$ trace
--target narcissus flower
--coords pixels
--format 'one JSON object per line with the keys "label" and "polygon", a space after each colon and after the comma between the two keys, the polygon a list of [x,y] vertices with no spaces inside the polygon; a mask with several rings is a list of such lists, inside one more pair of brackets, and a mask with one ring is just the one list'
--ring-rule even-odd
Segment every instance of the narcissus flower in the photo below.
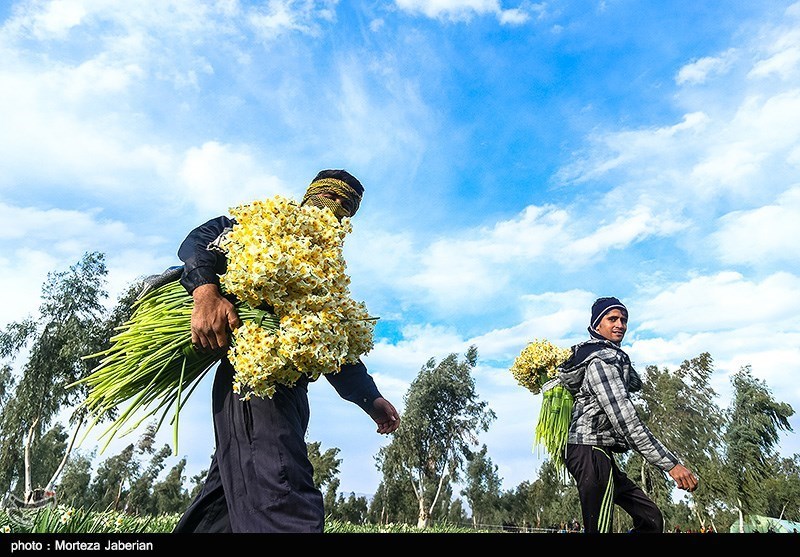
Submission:
{"label": "narcissus flower", "polygon": [[[370,317],[364,303],[352,300],[342,250],[345,236],[352,230],[349,218],[338,220],[330,210],[298,204],[287,198],[277,196],[230,209],[235,225],[215,244],[227,257],[227,271],[219,278],[223,293],[235,295],[242,324],[233,334],[227,356],[237,370],[231,388],[243,399],[273,396],[277,385],[293,386],[302,375],[315,379],[322,373],[337,373],[345,363],[354,363],[372,348],[375,318]],[[72,385],[87,384],[90,390],[84,404],[96,419],[124,404],[130,403],[106,431],[107,445],[124,424],[137,417],[128,432],[162,408],[174,407],[175,449],[177,455],[178,414],[182,405],[207,371],[217,363],[222,354],[199,354],[192,349],[190,325],[193,300],[176,280],[154,289],[135,302],[132,316],[120,329],[108,349],[84,358],[103,358],[91,374]]]}

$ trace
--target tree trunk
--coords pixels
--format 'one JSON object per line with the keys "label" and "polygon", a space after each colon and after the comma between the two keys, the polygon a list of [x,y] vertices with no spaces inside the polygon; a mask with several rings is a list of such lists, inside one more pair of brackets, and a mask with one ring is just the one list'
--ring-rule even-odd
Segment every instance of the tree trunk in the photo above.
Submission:
{"label": "tree trunk", "polygon": [[124,479],[120,481],[117,492],[114,502],[113,506],[113,510],[117,511],[118,509],[121,497],[121,493],[123,488],[123,485],[125,480]]}
{"label": "tree trunk", "polygon": [[427,508],[425,504],[424,497],[420,495],[418,499],[419,507],[419,511],[417,527],[421,529],[426,529],[430,524],[430,516],[428,512]]}
{"label": "tree trunk", "polygon": [[39,421],[39,417],[37,417],[29,429],[24,445],[24,491],[23,498],[26,503],[31,503],[33,494],[31,475],[31,447],[36,427]]}
{"label": "tree trunk", "polygon": [[82,416],[77,423],[71,439],[63,457],[59,465],[45,488],[45,492],[54,492],[55,483],[63,470],[67,462],[70,455],[79,431],[85,418]]}
{"label": "tree trunk", "polygon": [[698,522],[699,524],[700,522],[701,527],[705,527],[705,521],[700,512],[696,503],[693,507],[694,507],[694,513],[697,518]]}
{"label": "tree trunk", "polygon": [[432,515],[433,510],[440,496],[444,480],[449,476],[447,474],[443,474],[440,478],[438,483],[436,492],[431,503],[427,513],[428,519],[429,523]]}
{"label": "tree trunk", "polygon": [[427,512],[424,497],[424,481],[422,477],[420,477],[418,486],[413,480],[411,482],[413,491],[418,501],[418,522],[417,527],[424,529],[429,525],[430,518]]}
{"label": "tree trunk", "polygon": [[741,506],[741,502],[737,497],[737,501],[739,505],[737,508],[738,513],[739,517],[739,531],[740,533],[744,533],[744,523],[743,514]]}
{"label": "tree trunk", "polygon": [[640,480],[640,484],[642,488],[646,492],[648,492],[646,478],[646,464],[644,460],[643,459],[640,469],[640,474],[641,478]]}

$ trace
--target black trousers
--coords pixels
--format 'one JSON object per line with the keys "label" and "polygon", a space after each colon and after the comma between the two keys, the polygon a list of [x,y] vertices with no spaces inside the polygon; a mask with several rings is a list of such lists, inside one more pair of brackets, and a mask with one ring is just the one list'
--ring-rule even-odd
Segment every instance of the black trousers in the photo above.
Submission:
{"label": "black trousers", "polygon": [[567,469],[576,482],[580,500],[585,533],[604,533],[611,532],[613,521],[614,504],[618,505],[630,515],[633,520],[633,532],[663,533],[664,523],[663,516],[660,510],[650,498],[619,469],[612,453],[608,448],[589,445],[568,444],[565,461]]}
{"label": "black trousers", "polygon": [[216,447],[204,485],[174,529],[175,533],[196,532],[303,533],[324,531],[324,514],[322,493],[313,484],[313,468],[308,458],[305,436],[310,416],[307,392],[308,382],[302,379],[292,388],[279,386],[272,399],[253,396],[249,401],[242,401],[232,388],[234,369],[224,358],[216,371],[212,391],[212,404]]}

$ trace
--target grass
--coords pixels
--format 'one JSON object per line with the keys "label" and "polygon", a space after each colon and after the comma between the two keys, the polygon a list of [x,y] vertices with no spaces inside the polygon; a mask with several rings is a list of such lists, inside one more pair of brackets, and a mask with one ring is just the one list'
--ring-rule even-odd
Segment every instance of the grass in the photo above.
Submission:
{"label": "grass", "polygon": [[[99,512],[61,505],[40,507],[36,509],[0,509],[0,532],[24,534],[35,533],[89,534],[152,533],[170,533],[179,519],[180,514],[169,514],[157,516],[138,516],[116,511]],[[480,530],[450,525],[435,525],[425,529],[419,529],[415,526],[405,524],[363,525],[328,520],[325,526],[325,533],[336,534],[365,534],[386,533],[390,534],[441,533],[451,534],[458,533],[480,533]]]}

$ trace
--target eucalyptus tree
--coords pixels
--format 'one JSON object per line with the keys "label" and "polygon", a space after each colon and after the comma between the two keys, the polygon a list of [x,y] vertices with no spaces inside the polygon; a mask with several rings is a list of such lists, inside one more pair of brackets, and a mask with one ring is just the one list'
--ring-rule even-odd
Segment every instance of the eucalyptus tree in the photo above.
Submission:
{"label": "eucalyptus tree", "polygon": [[741,530],[745,514],[763,514],[767,507],[767,494],[764,488],[766,483],[778,473],[776,454],[781,431],[793,431],[788,419],[795,413],[788,403],[776,401],[766,383],[753,376],[751,366],[744,366],[732,377],[733,395],[731,404],[728,410],[728,427],[725,434],[726,445],[725,466],[730,485],[728,497],[731,507],[738,509]]}
{"label": "eucalyptus tree", "polygon": [[191,504],[191,497],[187,490],[183,487],[184,479],[184,474],[187,462],[185,458],[182,458],[169,470],[164,479],[153,484],[152,489],[152,508],[151,513],[157,515],[163,514],[182,513]]}
{"label": "eucalyptus tree", "polygon": [[410,524],[418,518],[418,503],[410,486],[412,480],[408,473],[395,476],[385,474],[371,500],[368,511],[368,519],[371,524],[385,525],[392,524]]}
{"label": "eucalyptus tree", "polygon": [[[6,402],[13,392],[14,380],[13,367],[8,364],[0,365],[0,412],[2,412]],[[0,356],[2,356],[2,352],[0,352]]]}
{"label": "eucalyptus tree", "polygon": [[779,458],[774,467],[774,473],[765,481],[764,488],[767,498],[766,515],[796,522],[800,522],[800,454],[796,454],[791,458]]}
{"label": "eucalyptus tree", "polygon": [[334,506],[327,514],[330,519],[353,524],[364,525],[367,521],[369,504],[367,498],[362,495],[357,495],[351,491],[345,499],[344,494],[339,493]]}
{"label": "eucalyptus tree", "polygon": [[[650,365],[644,370],[642,391],[633,395],[639,414],[650,430],[694,472],[698,475],[703,487],[685,498],[689,498],[700,526],[720,512],[719,501],[727,489],[722,471],[723,435],[727,417],[716,401],[718,396],[709,383],[714,372],[713,358],[706,352],[683,362],[675,371]],[[648,464],[637,454],[629,454],[626,470],[664,511],[667,526],[676,521],[681,520],[680,516],[670,517],[674,484],[663,472]]]}
{"label": "eucalyptus tree", "polygon": [[313,467],[313,481],[315,486],[319,489],[324,489],[323,498],[323,503],[327,513],[331,513],[337,502],[337,491],[340,484],[338,477],[341,460],[337,456],[341,450],[335,447],[328,449],[324,452],[321,452],[321,442],[312,442],[307,444],[308,457]]}
{"label": "eucalyptus tree", "polygon": [[93,508],[98,511],[115,510],[121,511],[124,507],[124,501],[127,496],[129,479],[134,475],[139,464],[135,456],[135,444],[131,443],[124,448],[120,453],[110,456],[99,464],[95,475],[89,487],[89,495]]}
{"label": "eucalyptus tree", "polygon": [[481,523],[486,523],[487,518],[496,522],[501,521],[501,508],[500,504],[502,481],[498,472],[498,468],[487,455],[488,448],[484,444],[479,452],[473,453],[466,466],[466,486],[460,493],[465,497],[471,510],[473,527]]}
{"label": "eucalyptus tree", "polygon": [[326,450],[322,452],[320,442],[307,443],[308,455],[310,461],[313,467],[313,481],[315,486],[319,489],[336,479],[339,473],[339,467],[342,460],[336,456],[340,453],[340,449],[335,447]]}
{"label": "eucalyptus tree", "polygon": [[458,482],[465,458],[471,457],[473,447],[478,444],[478,432],[487,430],[496,416],[485,401],[480,401],[471,372],[477,364],[478,352],[474,345],[467,350],[464,361],[459,361],[457,353],[451,354],[438,363],[432,358],[424,365],[406,393],[403,424],[395,433],[391,442],[380,449],[377,457],[379,469],[383,472],[384,479],[391,476],[406,478],[417,502],[418,509],[417,524],[418,528],[428,528],[445,485]]}
{"label": "eucalyptus tree", "polygon": [[158,451],[151,445],[144,449],[141,442],[138,447],[141,460],[144,455],[150,455],[150,459],[145,467],[133,470],[136,475],[128,479],[129,489],[125,504],[125,511],[131,514],[156,514],[156,503],[154,497],[155,484],[159,476],[166,466],[166,461],[172,454],[171,446],[164,444]]}
{"label": "eucalyptus tree", "polygon": [[[0,430],[0,482],[8,489],[16,482],[25,498],[30,498],[34,488],[31,477],[31,466],[37,444],[64,407],[69,407],[81,400],[84,394],[80,389],[70,389],[69,385],[89,372],[89,365],[82,357],[97,349],[103,341],[100,324],[106,311],[102,303],[107,296],[105,289],[106,268],[103,253],[85,253],[80,261],[65,271],[49,273],[42,287],[38,317],[11,323],[0,333],[0,357],[13,360],[21,353],[27,353],[27,361],[21,366],[20,377],[2,410]],[[81,423],[81,416],[72,416],[74,431],[66,453],[71,449]],[[66,461],[66,455],[45,488],[51,488]]]}
{"label": "eucalyptus tree", "polygon": [[85,453],[79,449],[74,451],[67,463],[56,487],[57,502],[77,508],[88,508],[94,505],[89,495],[89,487],[92,476],[92,464],[95,454],[95,450]]}

